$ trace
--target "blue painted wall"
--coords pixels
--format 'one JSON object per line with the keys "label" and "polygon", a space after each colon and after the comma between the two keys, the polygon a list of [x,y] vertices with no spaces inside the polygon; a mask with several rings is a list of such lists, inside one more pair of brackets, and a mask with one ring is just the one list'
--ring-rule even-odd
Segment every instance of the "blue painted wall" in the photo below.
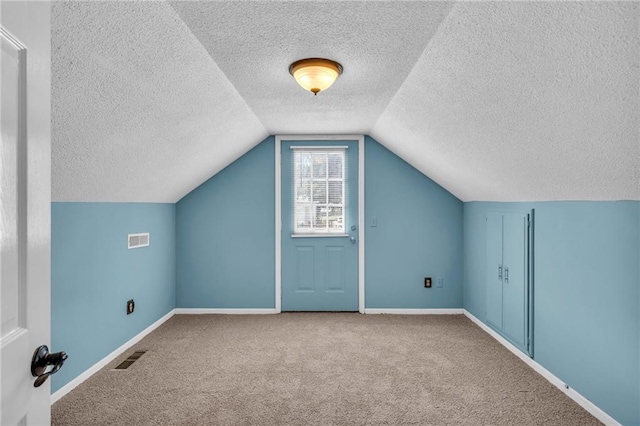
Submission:
{"label": "blue painted wall", "polygon": [[[177,306],[188,308],[275,308],[274,150],[274,137],[270,137],[179,201],[177,207]],[[366,308],[462,308],[462,202],[368,136],[365,149],[366,227]],[[444,278],[443,288],[424,289],[423,282],[425,276]],[[374,215],[378,221],[378,227],[370,227]]]}
{"label": "blue painted wall", "polygon": [[534,307],[534,357],[536,361],[624,425],[640,425],[640,301],[640,274],[638,263],[640,256],[640,202],[567,202],[499,203],[472,202],[464,204],[464,307],[481,320],[485,320],[485,218],[487,211],[520,211],[535,208],[534,263],[535,282]]}
{"label": "blue painted wall", "polygon": [[[465,308],[484,321],[485,291],[485,215],[488,210],[515,211],[535,209],[535,360],[626,426],[640,423],[640,202],[463,203],[368,136],[365,149],[366,231],[366,308]],[[175,204],[52,203],[52,350],[65,350],[71,355],[65,366],[51,381],[54,392],[175,307],[197,308],[273,308],[275,295],[274,202],[274,137],[270,137]],[[126,233],[151,231],[151,247],[127,251]],[[425,276],[444,278],[444,288],[425,289],[421,283]],[[136,313],[126,317],[123,304],[130,298],[136,299]]]}
{"label": "blue painted wall", "polygon": [[[463,203],[441,187],[368,136],[365,147],[365,211],[366,227],[365,250],[365,277],[366,281],[365,304],[366,308],[462,308],[463,228]],[[434,279],[434,287],[426,290],[422,281],[428,276]],[[435,277],[443,277],[443,288],[435,288]],[[377,220],[377,226],[372,226],[374,216]]]}
{"label": "blue painted wall", "polygon": [[[51,285],[52,323],[52,351],[67,351],[69,357],[63,369],[52,377],[52,393],[57,390],[146,328],[175,307],[175,204],[89,203],[52,203],[52,281]],[[127,250],[127,233],[150,232],[150,247]],[[126,316],[126,300],[135,299],[135,312]]]}
{"label": "blue painted wall", "polygon": [[275,308],[275,194],[274,137],[269,137],[246,154],[177,202],[177,307],[194,308]]}

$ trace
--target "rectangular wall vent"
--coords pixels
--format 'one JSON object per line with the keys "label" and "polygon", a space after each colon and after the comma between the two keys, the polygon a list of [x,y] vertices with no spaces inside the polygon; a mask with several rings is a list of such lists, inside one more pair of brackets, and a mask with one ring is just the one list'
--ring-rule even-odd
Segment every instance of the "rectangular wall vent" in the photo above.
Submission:
{"label": "rectangular wall vent", "polygon": [[149,240],[150,242],[150,233],[139,233],[137,234],[128,234],[128,249],[146,247],[150,245]]}

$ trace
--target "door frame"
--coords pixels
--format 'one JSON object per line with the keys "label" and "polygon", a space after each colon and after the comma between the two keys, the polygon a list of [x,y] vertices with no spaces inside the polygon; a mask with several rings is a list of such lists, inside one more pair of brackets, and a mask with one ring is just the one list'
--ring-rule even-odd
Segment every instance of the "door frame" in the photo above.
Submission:
{"label": "door frame", "polygon": [[365,218],[364,214],[365,200],[365,193],[364,156],[365,152],[364,135],[275,135],[275,142],[275,313],[281,313],[282,290],[282,212],[281,163],[282,141],[326,141],[343,140],[358,141],[358,147],[358,233],[358,311],[363,315],[365,311],[365,258],[364,254],[365,246]]}

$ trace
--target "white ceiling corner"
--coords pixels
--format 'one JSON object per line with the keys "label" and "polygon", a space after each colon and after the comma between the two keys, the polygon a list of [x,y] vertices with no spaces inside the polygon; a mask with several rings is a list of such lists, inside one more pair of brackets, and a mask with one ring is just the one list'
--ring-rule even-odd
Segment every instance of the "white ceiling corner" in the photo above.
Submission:
{"label": "white ceiling corner", "polygon": [[175,202],[195,187],[244,153],[267,135],[263,125],[167,2],[61,2],[52,4],[52,195],[53,201]]}
{"label": "white ceiling corner", "polygon": [[456,4],[403,85],[371,131],[371,135],[464,201],[607,200],[640,200],[640,75],[639,4],[604,2],[462,2]]}

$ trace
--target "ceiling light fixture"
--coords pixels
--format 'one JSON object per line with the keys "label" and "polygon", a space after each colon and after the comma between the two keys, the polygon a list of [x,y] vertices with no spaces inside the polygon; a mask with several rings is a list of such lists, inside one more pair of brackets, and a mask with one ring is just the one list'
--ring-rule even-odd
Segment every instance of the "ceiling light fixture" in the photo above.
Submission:
{"label": "ceiling light fixture", "polygon": [[289,67],[289,71],[301,87],[314,93],[314,95],[329,88],[342,73],[343,69],[341,64],[332,60],[320,58],[307,58],[292,63]]}

